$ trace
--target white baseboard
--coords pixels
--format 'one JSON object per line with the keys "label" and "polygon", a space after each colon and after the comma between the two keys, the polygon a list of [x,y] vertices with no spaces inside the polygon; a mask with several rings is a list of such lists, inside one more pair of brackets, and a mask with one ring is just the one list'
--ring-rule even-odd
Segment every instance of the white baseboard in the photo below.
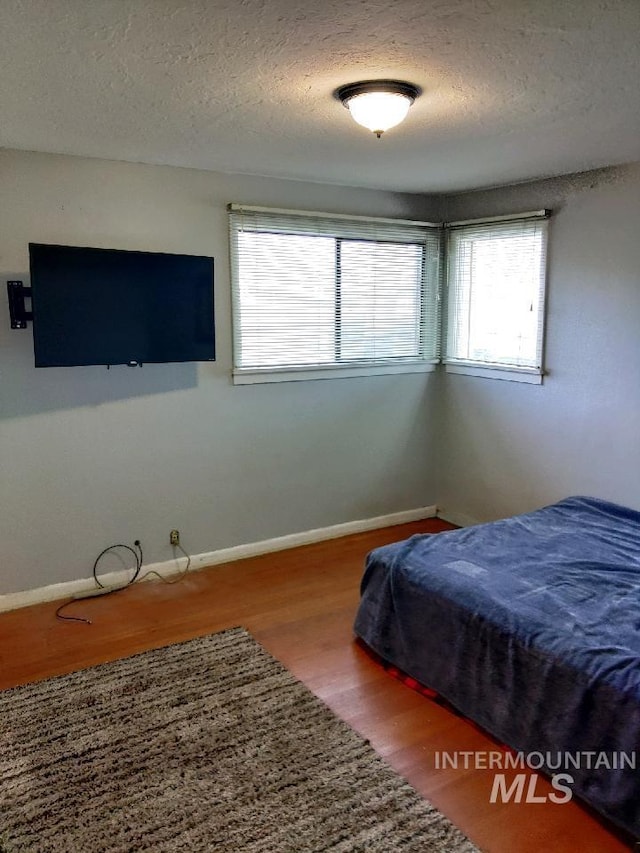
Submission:
{"label": "white baseboard", "polygon": [[[392,526],[436,516],[437,509],[434,505],[401,512],[319,528],[252,543],[226,548],[191,556],[191,569],[198,569],[301,546],[370,530]],[[24,591],[0,595],[0,612],[7,611],[36,604],[85,594],[95,588],[94,578],[83,578]],[[183,571],[186,565],[186,557],[153,564],[146,564],[142,567],[141,576],[153,571],[167,577]],[[119,587],[125,585],[131,577],[131,570],[108,573],[99,577],[104,587]]]}
{"label": "white baseboard", "polygon": [[[92,577],[72,580],[24,591],[0,595],[0,612],[7,611],[59,599],[77,597],[86,597],[89,592],[98,589]],[[186,567],[187,558],[182,558],[159,563],[142,565],[141,573],[142,577],[148,572],[155,571],[167,577],[178,573]],[[119,588],[125,586],[132,577],[132,569],[100,574],[100,582],[104,588]]]}
{"label": "white baseboard", "polygon": [[436,516],[436,506],[429,506],[367,519],[344,523],[283,536],[255,543],[228,548],[202,554],[192,558],[192,565],[211,565],[238,560],[271,552],[288,549],[370,530],[392,526]]}
{"label": "white baseboard", "polygon": [[459,513],[453,510],[443,509],[438,509],[437,514],[438,518],[460,527],[468,527],[477,525],[483,523],[478,520],[462,513]]}

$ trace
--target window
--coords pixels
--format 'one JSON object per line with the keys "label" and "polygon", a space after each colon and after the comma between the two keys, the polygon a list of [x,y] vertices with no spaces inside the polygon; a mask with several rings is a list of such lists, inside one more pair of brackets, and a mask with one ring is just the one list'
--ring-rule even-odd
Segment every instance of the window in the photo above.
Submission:
{"label": "window", "polygon": [[444,360],[454,372],[475,372],[473,368],[485,369],[484,375],[492,375],[486,371],[500,369],[511,372],[499,378],[516,378],[517,373],[522,374],[521,381],[526,381],[526,375],[542,376],[542,359],[547,227],[546,211],[534,217],[509,221],[492,221],[448,226],[446,251],[447,257],[447,298],[445,347]]}
{"label": "window", "polygon": [[[442,326],[445,364],[447,371],[536,383],[541,383],[548,210],[481,221],[439,224],[279,210],[229,205],[234,341],[234,382],[239,383],[430,370],[438,361]],[[445,312],[440,312],[441,254],[445,257]]]}
{"label": "window", "polygon": [[423,223],[250,208],[232,205],[230,209],[230,232],[234,337],[234,382],[272,381],[278,379],[431,369],[438,358],[439,319],[440,227]]}

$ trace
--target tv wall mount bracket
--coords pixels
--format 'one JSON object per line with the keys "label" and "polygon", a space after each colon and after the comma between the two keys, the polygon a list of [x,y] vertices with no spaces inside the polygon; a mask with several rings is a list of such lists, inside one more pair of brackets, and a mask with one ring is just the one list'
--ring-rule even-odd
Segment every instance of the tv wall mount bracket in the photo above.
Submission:
{"label": "tv wall mount bracket", "polygon": [[25,303],[25,299],[31,298],[32,291],[30,287],[25,287],[22,281],[10,280],[7,283],[11,329],[27,329],[27,322],[33,320],[33,312],[26,310]]}

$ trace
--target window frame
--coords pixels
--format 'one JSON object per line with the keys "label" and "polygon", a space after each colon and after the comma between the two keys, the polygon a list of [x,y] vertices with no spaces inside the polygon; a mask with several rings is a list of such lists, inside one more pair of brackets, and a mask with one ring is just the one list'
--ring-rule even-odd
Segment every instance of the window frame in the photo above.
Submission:
{"label": "window frame", "polygon": [[[239,385],[272,382],[343,378],[391,374],[433,372],[439,364],[441,280],[441,224],[411,220],[323,213],[308,211],[258,207],[239,204],[229,204],[230,260],[232,289],[233,383]],[[342,243],[349,240],[362,241],[369,239],[378,243],[417,245],[422,248],[422,264],[418,315],[415,328],[421,355],[382,357],[367,359],[355,359],[308,365],[241,365],[242,333],[241,329],[242,305],[240,298],[238,234],[242,231],[241,223],[254,215],[259,222],[261,217],[286,220],[296,218],[304,232],[312,236],[328,236],[335,240],[337,253]],[[335,268],[336,294],[334,322],[334,340],[340,340],[340,269],[338,263]],[[436,242],[431,259],[428,255],[428,244],[435,237]],[[426,267],[430,259],[437,264],[435,274]],[[415,234],[416,239],[407,239],[408,234]],[[398,233],[406,234],[402,239],[397,239]],[[312,230],[315,222],[321,230]],[[250,229],[260,232],[260,228],[254,227]],[[370,230],[375,237],[367,236]]]}
{"label": "window frame", "polygon": [[[544,367],[546,320],[546,300],[548,273],[548,221],[552,215],[549,208],[521,213],[442,223],[445,234],[443,242],[443,250],[445,257],[445,268],[443,276],[443,304],[442,352],[441,361],[446,373],[465,375],[481,378],[502,380],[541,385],[546,372]],[[542,240],[541,269],[541,283],[539,291],[537,319],[536,366],[523,366],[499,362],[487,362],[470,358],[460,358],[448,356],[447,351],[448,338],[447,327],[451,320],[449,289],[451,282],[450,269],[449,235],[452,229],[462,231],[466,228],[473,229],[485,226],[489,229],[493,223],[497,226],[527,221],[545,224]]]}
{"label": "window frame", "polygon": [[[537,326],[539,365],[535,367],[448,357],[446,353],[447,326],[450,321],[448,243],[450,230],[521,221],[542,221],[551,218],[551,210],[545,209],[508,215],[439,223],[363,216],[229,204],[230,262],[232,290],[233,383],[239,385],[259,383],[344,378],[391,374],[434,372],[440,363],[447,373],[541,385],[545,374],[544,351],[546,324],[546,297],[548,273],[548,232],[545,224],[542,248],[541,285],[539,293]],[[378,242],[417,244],[423,246],[423,259],[419,325],[416,331],[420,338],[423,355],[346,361],[309,365],[289,365],[239,366],[237,358],[239,347],[239,325],[242,309],[239,300],[237,241],[234,217],[259,214],[287,217],[299,217],[300,222],[306,220],[309,230],[315,220],[333,226],[342,233],[307,230],[300,232],[315,236],[328,236],[338,241],[363,239],[348,232],[351,224],[356,235],[361,227],[379,228],[382,235],[387,225],[389,230],[407,228],[423,229],[423,241],[401,240],[381,237]],[[427,264],[435,259],[437,264],[436,273],[428,272]],[[435,237],[437,244],[429,257],[428,242]],[[426,356],[424,348],[430,345],[431,349]],[[336,269],[336,282],[340,271]]]}

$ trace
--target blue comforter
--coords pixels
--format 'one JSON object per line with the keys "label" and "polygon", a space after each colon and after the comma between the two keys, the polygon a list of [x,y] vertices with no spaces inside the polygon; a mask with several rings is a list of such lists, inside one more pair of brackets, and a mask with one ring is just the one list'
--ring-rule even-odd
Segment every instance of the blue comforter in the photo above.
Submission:
{"label": "blue comforter", "polygon": [[376,550],[368,555],[355,631],[378,654],[439,693],[462,712],[512,748],[526,753],[593,752],[636,754],[637,769],[572,768],[573,790],[616,823],[640,837],[640,513],[593,498],[573,497],[534,512],[499,521],[435,535],[420,535]]}

